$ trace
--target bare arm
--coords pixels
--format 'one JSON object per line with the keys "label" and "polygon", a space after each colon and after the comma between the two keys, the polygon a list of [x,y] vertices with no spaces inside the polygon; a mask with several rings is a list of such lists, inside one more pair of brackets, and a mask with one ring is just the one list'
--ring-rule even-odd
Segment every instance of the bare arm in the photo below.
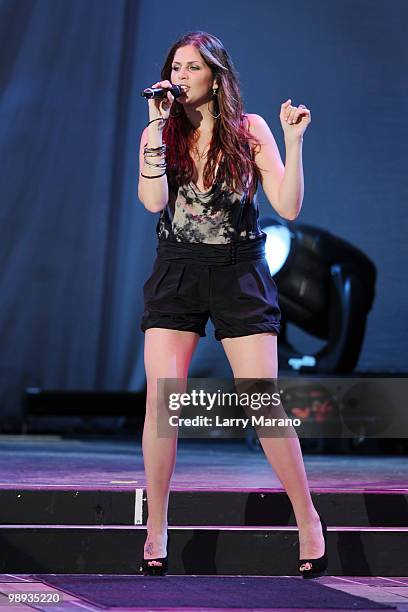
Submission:
{"label": "bare arm", "polygon": [[[147,166],[144,161],[144,147],[146,143],[149,148],[162,146],[162,129],[154,126],[163,122],[157,121],[144,129],[140,142],[139,161],[139,172],[138,195],[139,199],[143,204],[147,210],[154,213],[159,212],[167,206],[168,198],[168,185],[166,173],[163,177],[149,179],[142,176],[141,173],[153,177],[163,173],[162,169]],[[148,159],[157,164],[162,159],[158,156],[153,158]]]}
{"label": "bare arm", "polygon": [[254,156],[261,173],[261,183],[268,201],[277,213],[283,218],[289,220],[294,220],[299,214],[303,197],[303,175],[301,151],[301,145],[294,142],[286,142],[286,158],[284,166],[274,137],[267,123],[261,116],[254,114],[248,115],[249,123],[249,131],[256,136],[260,143],[260,151]]}
{"label": "bare arm", "polygon": [[[159,212],[165,208],[169,198],[167,176],[164,172],[164,168],[153,167],[146,164],[144,153],[144,147],[147,143],[147,148],[154,148],[162,146],[162,132],[166,121],[159,120],[152,123],[144,129],[141,137],[139,155],[139,170],[138,197],[148,211],[155,213]],[[162,99],[148,99],[150,121],[162,117],[167,121],[174,98],[169,90],[166,97]],[[166,160],[163,154],[148,158],[149,163],[159,164]],[[170,89],[172,84],[167,80],[156,83],[152,87],[158,86]]]}
{"label": "bare arm", "polygon": [[285,211],[286,219],[295,220],[299,214],[301,210],[304,194],[304,179],[302,157],[302,148],[303,138],[298,141],[285,141],[286,149],[285,172],[280,188],[279,197],[279,201],[281,210]]}

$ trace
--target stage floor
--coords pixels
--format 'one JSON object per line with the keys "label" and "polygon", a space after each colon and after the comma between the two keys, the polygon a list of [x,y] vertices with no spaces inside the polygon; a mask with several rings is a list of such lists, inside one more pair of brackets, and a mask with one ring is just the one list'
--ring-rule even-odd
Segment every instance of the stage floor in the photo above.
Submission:
{"label": "stage floor", "polygon": [[[169,608],[164,605],[159,607],[138,607],[135,601],[135,605],[124,607],[116,607],[96,606],[83,599],[55,588],[50,589],[48,585],[41,581],[41,576],[19,575],[0,575],[0,612],[40,610],[44,612],[79,612],[84,610],[89,612],[106,611],[118,612],[148,610],[152,612],[156,610],[162,612],[222,612],[226,611],[247,612],[265,612],[269,611],[280,612],[322,612],[330,608],[308,607],[273,607],[271,601],[271,607],[253,608],[244,608],[218,607],[210,606]],[[385,611],[408,612],[408,578],[389,577],[385,578],[377,577],[338,577],[326,576],[313,580],[331,589],[335,589],[351,595],[361,597],[371,601],[372,605],[379,604],[378,609]],[[21,593],[51,593],[58,594],[61,604],[38,604],[26,605],[8,604],[8,598],[10,594]],[[353,609],[357,609],[362,612],[375,609],[375,607],[344,608],[332,607],[336,612]],[[167,576],[168,586],[171,590],[172,576]],[[274,577],[265,579],[271,582],[273,587]],[[236,577],[236,581],[242,581],[241,577]],[[221,577],[212,578],[215,582]],[[144,578],[134,577],[135,581]],[[306,582],[299,578],[300,583]]]}
{"label": "stage floor", "polygon": [[[0,436],[0,489],[31,489],[35,490],[70,489],[119,490],[141,488],[145,486],[142,451],[140,441],[127,439],[64,439],[58,436]],[[263,490],[282,491],[282,487],[262,452],[250,451],[244,440],[192,440],[180,439],[176,467],[171,486],[173,491],[199,490],[206,491],[228,491]],[[407,461],[405,456],[303,454],[311,491],[324,493],[359,492],[406,492],[408,488]],[[42,610],[46,611],[113,610],[196,610],[235,610],[239,608],[215,607],[209,602],[208,607],[166,607],[165,602],[159,607],[140,608],[136,603],[126,607],[94,606],[86,599],[53,588],[52,592],[59,592],[65,602],[60,604],[8,604],[9,593],[38,593],[51,592],[46,582],[46,575],[13,573],[0,575],[0,610]],[[367,599],[373,604],[369,607],[352,609],[375,609],[375,604],[383,604],[376,609],[408,612],[408,578],[395,576],[334,576],[328,575],[311,582]],[[310,607],[273,607],[241,608],[238,610],[306,610],[316,611],[329,608]],[[174,579],[183,577],[167,575],[166,580],[170,590]],[[264,577],[270,581],[273,588],[275,576]],[[234,580],[241,581],[243,576],[235,576]],[[211,577],[215,582],[223,576]],[[330,607],[336,610],[353,608]],[[291,578],[304,583],[301,578]],[[134,576],[135,581],[144,577]]]}
{"label": "stage floor", "polygon": [[[138,440],[63,439],[58,436],[0,436],[0,487],[63,487],[112,488],[141,487],[145,485],[141,444]],[[217,490],[267,489],[282,490],[281,485],[271,468],[263,452],[252,452],[243,440],[205,440],[179,439],[176,466],[171,485],[172,490],[183,490],[187,488]],[[311,489],[323,491],[383,491],[408,490],[408,462],[406,456],[364,455],[326,455],[304,454],[304,461]]]}

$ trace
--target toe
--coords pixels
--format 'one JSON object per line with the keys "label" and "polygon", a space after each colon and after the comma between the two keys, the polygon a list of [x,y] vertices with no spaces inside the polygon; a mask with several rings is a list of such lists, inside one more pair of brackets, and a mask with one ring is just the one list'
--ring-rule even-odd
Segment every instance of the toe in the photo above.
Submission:
{"label": "toe", "polygon": [[300,571],[308,570],[312,569],[312,564],[310,563],[304,563],[306,564],[302,564],[301,568],[300,566]]}

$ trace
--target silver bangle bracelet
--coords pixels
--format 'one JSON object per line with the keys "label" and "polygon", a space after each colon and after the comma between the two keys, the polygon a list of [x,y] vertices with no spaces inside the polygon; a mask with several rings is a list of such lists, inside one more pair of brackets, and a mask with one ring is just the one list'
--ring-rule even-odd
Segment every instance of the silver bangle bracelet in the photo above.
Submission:
{"label": "silver bangle bracelet", "polygon": [[158,151],[163,152],[166,150],[166,144],[163,144],[157,147],[147,147],[147,143],[144,147],[144,151],[149,153]]}
{"label": "silver bangle bracelet", "polygon": [[149,161],[145,159],[144,162],[147,166],[152,167],[162,168],[166,168],[167,166],[166,162],[158,163],[157,164],[155,163],[149,162]]}
{"label": "silver bangle bracelet", "polygon": [[165,156],[165,153],[149,153],[145,152],[143,153],[145,157],[160,157]]}

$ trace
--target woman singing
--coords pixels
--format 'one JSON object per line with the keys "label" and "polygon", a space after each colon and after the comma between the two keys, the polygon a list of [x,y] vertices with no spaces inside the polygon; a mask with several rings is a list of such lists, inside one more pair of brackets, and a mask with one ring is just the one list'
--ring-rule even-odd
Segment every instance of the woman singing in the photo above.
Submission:
{"label": "woman singing", "polygon": [[[158,253],[152,274],[144,286],[144,311],[141,328],[145,333],[145,364],[147,383],[147,403],[142,443],[148,503],[147,537],[140,572],[162,576],[167,570],[167,516],[170,482],[176,460],[177,438],[157,437],[157,378],[187,379],[191,358],[209,317],[214,322],[216,340],[221,341],[235,378],[276,379],[278,375],[277,349],[280,315],[277,291],[265,258],[265,235],[260,229],[255,196],[259,179],[271,205],[283,219],[295,220],[300,211],[303,198],[302,142],[304,133],[311,120],[311,113],[304,105],[292,106],[290,98],[281,105],[280,116],[286,147],[286,162],[284,167],[275,140],[265,120],[257,114],[244,114],[238,79],[232,60],[219,39],[205,32],[199,31],[186,34],[171,47],[161,72],[161,80],[152,86],[168,89],[173,85],[182,85],[183,94],[175,99],[169,91],[164,99],[148,99],[149,122],[141,137],[138,197],[148,211],[160,214],[157,226]],[[300,556],[298,570],[304,578],[313,578],[323,573],[327,566],[326,543],[326,525],[312,503],[298,437],[260,437],[260,442],[269,462],[283,485],[292,504],[299,533]]]}

